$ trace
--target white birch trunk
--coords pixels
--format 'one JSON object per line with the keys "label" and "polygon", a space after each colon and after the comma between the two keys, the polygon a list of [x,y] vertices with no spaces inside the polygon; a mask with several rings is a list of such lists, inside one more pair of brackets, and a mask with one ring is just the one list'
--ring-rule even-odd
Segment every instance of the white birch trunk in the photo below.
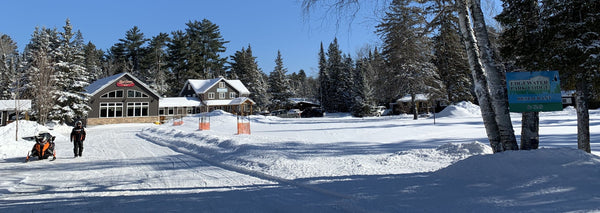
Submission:
{"label": "white birch trunk", "polygon": [[508,107],[508,99],[506,90],[506,86],[504,82],[504,75],[496,62],[495,63],[493,52],[489,40],[488,32],[485,22],[483,13],[481,9],[480,0],[471,0],[470,9],[473,20],[473,25],[483,67],[487,76],[491,98],[491,103],[495,113],[495,118],[499,128],[501,141],[504,150],[517,150],[519,149],[517,144]]}
{"label": "white birch trunk", "polygon": [[539,145],[539,112],[524,112],[522,115],[522,119],[521,142],[520,146],[522,150],[538,149]]}
{"label": "white birch trunk", "polygon": [[490,145],[494,152],[499,152],[504,151],[500,138],[499,129],[495,118],[495,114],[491,104],[491,100],[488,88],[488,85],[479,54],[476,43],[477,43],[473,30],[471,27],[471,22],[469,18],[469,11],[467,6],[465,0],[457,0],[457,8],[459,15],[459,22],[461,34],[466,50],[468,58],[470,69],[474,80],[475,90],[481,110],[483,120]]}
{"label": "white birch trunk", "polygon": [[587,82],[584,77],[578,77],[584,75],[580,73],[577,78],[576,89],[576,105],[577,119],[578,149],[583,150],[591,154],[590,138],[589,123],[589,114],[587,102],[588,95]]}

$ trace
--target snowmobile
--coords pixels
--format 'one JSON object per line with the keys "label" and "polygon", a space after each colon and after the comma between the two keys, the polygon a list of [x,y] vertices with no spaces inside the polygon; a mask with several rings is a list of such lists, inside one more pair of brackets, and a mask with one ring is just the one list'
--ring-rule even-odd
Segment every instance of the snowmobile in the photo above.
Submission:
{"label": "snowmobile", "polygon": [[38,157],[39,160],[46,159],[48,159],[51,155],[52,157],[51,161],[55,160],[56,158],[55,145],[54,141],[56,137],[47,132],[41,132],[36,135],[38,136],[30,137],[26,137],[22,139],[29,140],[35,140],[36,142],[32,149],[28,154],[26,158],[26,162],[27,162],[33,157]]}

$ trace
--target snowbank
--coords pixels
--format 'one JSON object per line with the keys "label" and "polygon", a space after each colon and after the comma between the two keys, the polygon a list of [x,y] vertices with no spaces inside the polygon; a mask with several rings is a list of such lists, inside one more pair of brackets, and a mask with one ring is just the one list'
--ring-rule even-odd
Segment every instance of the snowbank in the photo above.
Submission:
{"label": "snowbank", "polygon": [[476,105],[470,102],[464,102],[464,101],[459,103],[447,106],[445,109],[440,112],[436,114],[436,117],[450,117],[454,118],[465,117],[481,117],[481,112],[479,106]]}

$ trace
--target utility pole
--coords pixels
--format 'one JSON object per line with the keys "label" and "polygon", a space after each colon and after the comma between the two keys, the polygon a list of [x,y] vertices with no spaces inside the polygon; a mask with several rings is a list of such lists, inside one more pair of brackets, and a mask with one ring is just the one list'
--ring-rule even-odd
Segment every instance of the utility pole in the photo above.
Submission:
{"label": "utility pole", "polygon": [[18,99],[19,93],[19,77],[17,73],[16,85],[15,98],[15,112],[16,116],[15,141],[18,141],[18,135],[19,113],[19,103]]}

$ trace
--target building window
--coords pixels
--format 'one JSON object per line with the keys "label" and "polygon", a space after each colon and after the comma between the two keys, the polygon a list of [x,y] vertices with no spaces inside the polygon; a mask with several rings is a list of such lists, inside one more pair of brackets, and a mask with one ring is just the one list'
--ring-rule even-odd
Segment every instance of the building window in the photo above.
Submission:
{"label": "building window", "polygon": [[225,99],[226,93],[219,93],[219,99]]}
{"label": "building window", "polygon": [[174,113],[174,108],[173,107],[169,107],[168,110],[168,115],[173,115]]}
{"label": "building window", "polygon": [[124,91],[122,90],[116,90],[109,92],[102,95],[101,98],[122,98],[123,96]]}
{"label": "building window", "polygon": [[230,92],[230,99],[232,99],[236,98],[236,93],[234,92]]}
{"label": "building window", "polygon": [[149,103],[147,102],[134,102],[132,103],[127,103],[127,116],[130,117],[135,117],[148,116],[149,114]]}
{"label": "building window", "polygon": [[213,92],[209,92],[208,95],[208,99],[215,99],[215,93]]}
{"label": "building window", "polygon": [[144,98],[148,97],[148,95],[142,92],[135,90],[128,90],[127,97],[130,98]]}
{"label": "building window", "polygon": [[219,82],[219,88],[225,88],[225,82]]}
{"label": "building window", "polygon": [[122,117],[123,115],[123,103],[121,102],[117,102],[113,103],[100,103],[100,109],[99,116],[100,118],[115,117]]}

